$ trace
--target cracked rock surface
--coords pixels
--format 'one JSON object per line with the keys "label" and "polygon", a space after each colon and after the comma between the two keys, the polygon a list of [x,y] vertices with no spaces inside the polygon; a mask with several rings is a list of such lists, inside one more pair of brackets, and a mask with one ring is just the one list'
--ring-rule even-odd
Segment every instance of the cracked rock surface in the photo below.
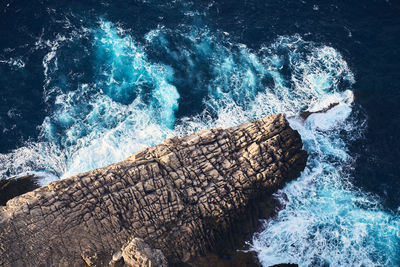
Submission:
{"label": "cracked rock surface", "polygon": [[[156,257],[171,264],[188,261],[212,248],[220,236],[228,230],[248,207],[248,203],[261,195],[270,195],[290,180],[297,177],[305,166],[307,155],[302,146],[300,135],[292,129],[282,114],[278,114],[227,129],[215,129],[205,130],[180,138],[175,137],[165,140],[163,144],[141,150],[124,161],[54,182],[8,201],[6,206],[0,207],[0,266],[107,266],[112,258],[124,248],[130,247],[130,251],[124,251],[125,255],[139,255],[151,265],[152,258],[145,252],[134,252],[137,247],[163,254]],[[130,245],[131,240],[141,240],[135,243]]]}

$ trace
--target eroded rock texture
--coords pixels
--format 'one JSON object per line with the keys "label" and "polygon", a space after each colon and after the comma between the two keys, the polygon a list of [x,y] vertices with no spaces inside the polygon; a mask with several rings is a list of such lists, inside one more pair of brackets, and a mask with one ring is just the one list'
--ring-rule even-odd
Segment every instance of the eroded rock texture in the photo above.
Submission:
{"label": "eroded rock texture", "polygon": [[283,115],[278,114],[232,128],[204,130],[189,136],[168,139],[162,144],[142,150],[124,161],[58,181],[10,200],[5,207],[0,207],[0,266],[81,266],[86,264],[104,266],[135,238],[141,239],[142,246],[161,251],[169,263],[187,261],[213,247],[220,235],[229,230],[246,209],[249,202],[261,195],[270,195],[287,181],[298,176],[305,166],[307,156],[298,133],[290,128]]}

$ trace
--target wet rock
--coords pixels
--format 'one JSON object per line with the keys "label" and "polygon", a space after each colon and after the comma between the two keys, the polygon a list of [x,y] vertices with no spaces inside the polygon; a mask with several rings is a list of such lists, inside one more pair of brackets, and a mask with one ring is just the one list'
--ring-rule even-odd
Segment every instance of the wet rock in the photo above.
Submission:
{"label": "wet rock", "polygon": [[305,111],[300,114],[300,117],[304,120],[305,120],[311,115],[315,113],[324,113],[338,105],[340,104],[338,103],[331,103],[329,106],[321,110],[312,112],[308,111]]}
{"label": "wet rock", "polygon": [[35,189],[40,187],[38,184],[38,178],[36,177],[32,174],[28,174],[21,177],[6,179],[8,180],[0,180],[0,206],[2,206],[6,205],[6,202],[11,199],[15,197],[34,190]]}
{"label": "wet rock", "polygon": [[169,264],[188,262],[209,252],[217,251],[223,246],[254,230],[253,226],[243,227],[248,220],[255,222],[264,211],[259,205],[288,181],[297,177],[305,166],[307,155],[302,146],[300,135],[291,128],[283,115],[277,114],[249,123],[226,129],[216,129],[204,130],[185,137],[168,139],[162,144],[142,150],[121,162],[54,182],[8,201],[6,207],[0,207],[0,266],[108,266],[118,251],[122,251],[121,255],[126,264],[131,264],[140,259],[153,264],[164,257]]}

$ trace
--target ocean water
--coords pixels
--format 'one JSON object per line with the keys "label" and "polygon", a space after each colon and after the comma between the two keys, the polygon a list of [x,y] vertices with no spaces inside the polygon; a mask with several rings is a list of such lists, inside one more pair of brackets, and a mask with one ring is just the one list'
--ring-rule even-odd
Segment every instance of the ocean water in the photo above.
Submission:
{"label": "ocean water", "polygon": [[[276,217],[263,221],[264,227],[249,241],[264,266],[290,262],[305,266],[400,266],[400,177],[398,156],[400,152],[398,107],[400,80],[398,73],[400,30],[400,6],[394,1],[296,1],[147,1],[3,1],[0,6],[0,180],[32,171],[42,178],[41,184],[120,161],[144,147],[157,144],[167,137],[185,135],[204,128],[232,126],[279,112],[285,113],[292,127],[299,131],[310,157],[301,176],[275,195],[285,206]],[[299,115],[305,111],[319,111],[333,103],[339,104],[324,113],[314,113],[304,120]]]}

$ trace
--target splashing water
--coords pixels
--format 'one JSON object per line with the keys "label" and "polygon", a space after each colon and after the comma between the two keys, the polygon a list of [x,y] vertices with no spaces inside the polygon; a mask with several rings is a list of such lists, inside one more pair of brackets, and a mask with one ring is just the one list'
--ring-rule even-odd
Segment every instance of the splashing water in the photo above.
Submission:
{"label": "splashing water", "polygon": [[397,266],[399,262],[400,228],[400,218],[384,211],[373,197],[354,189],[349,182],[349,170],[352,164],[352,158],[347,154],[346,140],[356,137],[359,125],[351,117],[352,108],[351,103],[342,103],[323,114],[312,114],[305,123],[296,118],[290,120],[291,126],[299,131],[302,137],[305,148],[309,153],[309,158],[306,169],[296,181],[290,183],[282,190],[275,195],[285,205],[285,209],[279,212],[278,217],[265,222],[265,228],[262,232],[255,234],[252,245],[262,264],[266,266],[282,263],[296,263],[300,266]]}
{"label": "splashing water", "polygon": [[[153,145],[162,141],[173,126],[175,120],[174,112],[178,107],[179,94],[176,89],[170,82],[173,78],[173,70],[168,66],[148,62],[143,48],[136,46],[134,40],[121,29],[105,21],[100,21],[99,28],[92,30],[85,29],[79,32],[73,32],[70,37],[58,36],[55,41],[46,43],[51,49],[43,61],[45,77],[45,99],[49,102],[53,101],[51,115],[45,119],[41,127],[41,143],[30,143],[10,154],[0,155],[0,161],[7,167],[1,171],[3,175],[15,174],[33,170],[49,170],[63,177],[67,177],[74,174],[110,164],[122,160],[130,154],[146,146]],[[82,83],[85,79],[84,74],[77,72],[70,77],[66,77],[66,73],[71,73],[71,69],[76,60],[63,62],[62,55],[89,38],[93,39],[92,44],[94,52],[87,57],[95,66],[90,82]]]}
{"label": "splashing water", "polygon": [[[348,143],[361,136],[364,122],[355,117],[351,88],[354,78],[342,56],[333,48],[304,41],[298,36],[282,37],[256,51],[252,51],[244,45],[232,43],[223,33],[183,26],[173,30],[161,27],[146,34],[141,43],[133,39],[128,31],[102,19],[94,28],[74,29],[69,36],[58,36],[52,41],[43,41],[37,45],[48,47],[49,51],[43,60],[45,79],[43,94],[51,114],[42,122],[39,142],[32,142],[8,154],[0,154],[0,162],[4,167],[0,172],[1,178],[27,171],[49,172],[64,177],[120,161],[142,148],[159,143],[168,136],[188,134],[201,129],[215,127],[228,127],[279,112],[285,113],[290,119],[290,124],[301,133],[306,151],[310,154],[306,169],[301,177],[287,185],[277,196],[286,206],[275,219],[266,222],[265,230],[255,235],[252,244],[264,266],[285,262],[293,262],[305,266],[325,265],[340,266],[396,265],[399,261],[399,217],[382,210],[377,201],[352,187],[350,177],[353,161],[347,150]],[[305,122],[298,116],[305,111],[318,111],[333,103],[340,103],[328,112],[312,114]],[[72,51],[82,51],[77,57],[64,56]],[[185,106],[189,115],[175,116]]]}

